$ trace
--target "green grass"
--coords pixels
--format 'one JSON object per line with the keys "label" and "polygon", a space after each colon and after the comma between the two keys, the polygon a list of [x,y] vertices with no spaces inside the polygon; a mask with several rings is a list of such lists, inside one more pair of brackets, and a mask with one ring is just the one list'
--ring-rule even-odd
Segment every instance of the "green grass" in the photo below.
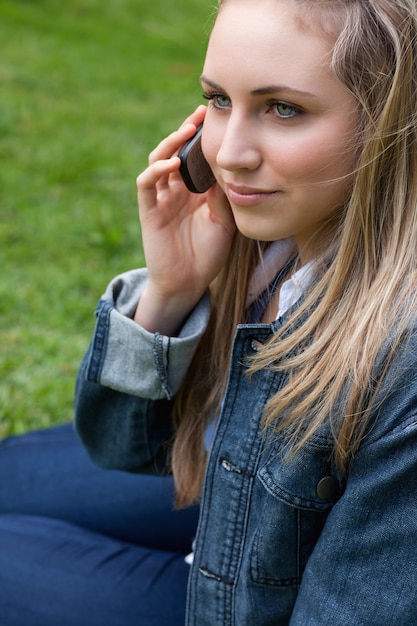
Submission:
{"label": "green grass", "polygon": [[92,334],[96,301],[113,275],[143,264],[139,224],[137,218],[135,178],[146,165],[148,152],[202,100],[198,82],[214,3],[197,0],[105,0],[71,0],[65,4],[59,0],[0,0],[0,87],[0,260],[2,271],[0,286],[0,437],[72,419],[73,390],[77,369]]}

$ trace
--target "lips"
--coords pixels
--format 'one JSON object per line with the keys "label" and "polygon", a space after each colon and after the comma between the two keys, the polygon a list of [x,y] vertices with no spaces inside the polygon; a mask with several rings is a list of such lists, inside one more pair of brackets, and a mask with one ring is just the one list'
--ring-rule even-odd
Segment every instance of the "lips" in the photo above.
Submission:
{"label": "lips", "polygon": [[270,198],[280,193],[280,191],[275,190],[273,191],[242,186],[237,186],[229,184],[226,184],[225,191],[230,203],[242,206],[253,206]]}

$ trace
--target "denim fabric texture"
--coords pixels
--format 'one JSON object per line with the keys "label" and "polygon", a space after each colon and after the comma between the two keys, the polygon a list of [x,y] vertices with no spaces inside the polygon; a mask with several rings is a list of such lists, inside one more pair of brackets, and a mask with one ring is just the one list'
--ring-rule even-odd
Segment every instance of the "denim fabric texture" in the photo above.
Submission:
{"label": "denim fabric texture", "polygon": [[198,520],[198,507],[178,511],[173,508],[173,477],[102,470],[90,461],[71,424],[64,425],[3,439],[0,446],[0,626],[131,626],[136,623],[151,626],[183,626],[185,619],[186,591],[189,568],[184,559],[191,548]]}
{"label": "denim fabric texture", "polygon": [[[147,274],[146,270],[136,270],[124,274],[112,281],[102,298],[96,312],[99,323],[94,337],[89,366],[89,375],[92,380],[99,380],[102,385],[131,393],[132,388],[136,395],[153,399],[171,399],[180,386],[199,341],[201,325],[207,323],[210,311],[208,294],[203,298],[197,307],[194,315],[187,320],[178,337],[172,338],[150,333],[140,328],[132,319],[136,307],[146,282]],[[170,362],[176,363],[174,367],[170,367]],[[117,300],[117,309],[112,304]]]}
{"label": "denim fabric texture", "polygon": [[[392,363],[372,414],[369,430],[351,464],[348,475],[344,477],[333,467],[331,427],[325,425],[291,461],[284,456],[285,441],[261,432],[262,411],[270,396],[286,382],[287,374],[266,369],[247,377],[248,360],[259,343],[265,343],[285,320],[285,316],[270,325],[241,325],[236,331],[226,394],[211,448],[188,587],[187,626],[371,626],[412,625],[416,623],[417,589],[417,333],[414,329]],[[169,341],[161,344],[162,359],[156,359],[152,343],[126,342],[129,332],[122,333],[118,351],[137,363],[137,370],[128,376],[119,390],[117,380],[99,378],[113,352],[90,353],[79,373],[76,403],[76,428],[93,458],[103,466],[138,471],[162,468],[170,431],[170,397],[163,382],[171,378],[170,370],[179,368],[184,376],[190,356],[207,323],[207,311],[201,304],[188,321],[191,332],[176,339],[178,355],[183,341],[188,347],[178,364],[172,356],[168,359]],[[117,298],[105,298],[101,303],[96,332],[114,346],[117,332],[111,333],[113,311],[119,309]],[[131,290],[135,279],[131,276],[121,289]],[[152,379],[149,392],[144,391],[143,378]],[[90,366],[97,356],[98,368]],[[153,371],[142,370],[142,362]],[[161,372],[161,362],[168,369]],[[138,327],[138,335],[146,333]]]}

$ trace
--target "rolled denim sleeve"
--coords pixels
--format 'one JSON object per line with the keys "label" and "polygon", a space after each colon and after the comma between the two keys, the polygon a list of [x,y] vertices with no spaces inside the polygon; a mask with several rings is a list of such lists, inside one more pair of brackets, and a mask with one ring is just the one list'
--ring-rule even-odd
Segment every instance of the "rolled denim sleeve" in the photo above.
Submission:
{"label": "rolled denim sleeve", "polygon": [[78,373],[75,395],[74,427],[76,431],[94,462],[102,467],[131,471],[158,473],[167,471],[167,457],[173,434],[171,415],[173,398],[182,382],[207,323],[210,307],[208,294],[203,298],[186,321],[178,337],[172,338],[150,333],[135,323],[132,318],[147,280],[147,270],[136,270],[120,275],[112,281],[100,301],[96,312],[97,318],[95,331]]}
{"label": "rolled denim sleeve", "polygon": [[290,624],[294,626],[344,626],[348,625],[387,626],[394,624],[406,626],[416,623],[417,591],[417,384],[416,343],[414,338],[407,355],[399,363],[397,382],[390,393],[379,402],[377,418],[369,435],[353,459],[346,484],[345,492],[330,513],[320,537],[307,563]]}
{"label": "rolled denim sleeve", "polygon": [[86,378],[90,381],[118,391],[149,399],[172,399],[180,387],[208,321],[210,312],[210,306],[208,293],[203,297],[184,324],[178,337],[169,337],[148,332],[135,323],[132,318],[147,280],[147,271],[143,269],[128,272],[119,276],[112,281],[100,301],[96,312],[97,320],[86,370]]}

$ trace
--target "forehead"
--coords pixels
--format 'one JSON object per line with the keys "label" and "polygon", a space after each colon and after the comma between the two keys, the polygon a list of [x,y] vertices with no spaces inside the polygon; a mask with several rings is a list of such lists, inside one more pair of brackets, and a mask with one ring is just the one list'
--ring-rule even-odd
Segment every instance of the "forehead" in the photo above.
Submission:
{"label": "forehead", "polygon": [[210,37],[203,74],[215,71],[216,75],[232,71],[247,80],[262,78],[263,83],[274,83],[278,80],[287,82],[291,78],[292,83],[302,83],[299,88],[310,89],[324,77],[329,78],[331,74],[330,61],[335,38],[324,31],[315,19],[309,26],[302,18],[302,9],[290,0],[228,0],[221,7]]}

